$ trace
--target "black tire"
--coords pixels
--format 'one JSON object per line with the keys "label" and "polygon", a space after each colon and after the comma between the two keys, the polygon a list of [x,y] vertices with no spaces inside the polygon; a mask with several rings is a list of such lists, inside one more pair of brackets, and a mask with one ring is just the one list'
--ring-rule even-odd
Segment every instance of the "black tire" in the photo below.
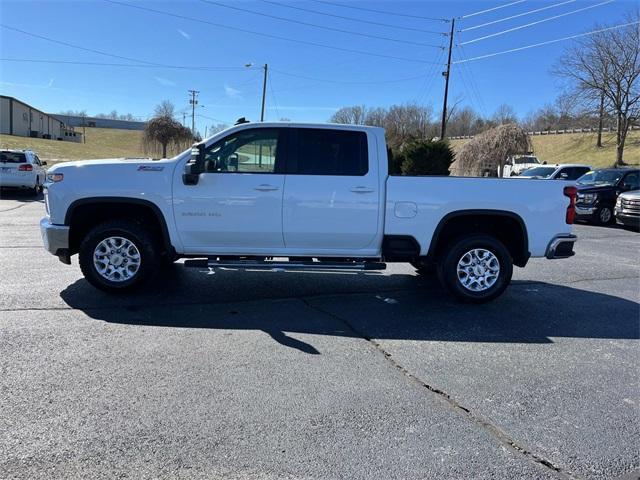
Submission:
{"label": "black tire", "polygon": [[36,181],[36,183],[34,187],[30,189],[29,190],[29,195],[37,197],[41,192],[41,187],[38,181]]}
{"label": "black tire", "polygon": [[[113,220],[101,224],[90,230],[81,243],[79,251],[79,262],[82,273],[89,283],[100,290],[111,292],[126,292],[134,290],[142,285],[147,280],[153,276],[159,265],[159,258],[158,247],[148,230],[133,221],[125,220]],[[104,277],[99,273],[94,264],[94,252],[99,243],[110,237],[122,237],[134,244],[140,255],[140,264],[138,269],[131,278],[120,281],[113,281]]]}
{"label": "black tire", "polygon": [[595,220],[598,225],[608,225],[612,224],[615,220],[615,219],[612,207],[604,206],[599,208],[594,215]]}
{"label": "black tire", "polygon": [[[483,303],[493,300],[502,294],[511,281],[513,270],[513,264],[511,256],[506,247],[497,238],[484,234],[478,234],[465,237],[461,237],[453,241],[444,253],[442,260],[438,265],[438,274],[441,284],[458,300],[469,303]],[[492,253],[499,263],[499,272],[494,284],[485,290],[474,291],[464,286],[458,275],[458,263],[466,253],[475,249],[483,249]]]}

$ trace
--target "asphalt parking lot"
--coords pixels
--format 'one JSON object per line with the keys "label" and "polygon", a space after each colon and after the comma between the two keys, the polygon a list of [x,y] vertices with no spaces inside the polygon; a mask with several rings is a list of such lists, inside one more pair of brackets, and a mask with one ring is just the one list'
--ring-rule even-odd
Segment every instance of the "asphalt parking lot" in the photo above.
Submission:
{"label": "asphalt parking lot", "polygon": [[616,228],[576,226],[579,241],[575,258],[561,261],[532,260],[526,269],[516,269],[513,284],[499,300],[484,306],[461,306],[448,298],[432,278],[418,276],[408,264],[393,265],[383,274],[345,274],[202,271],[174,266],[148,288],[131,296],[111,296],[93,289],[82,278],[76,261],[67,267],[43,250],[37,224],[44,211],[42,201],[4,192],[0,208],[0,478],[227,478],[231,479],[596,478],[637,478],[640,474],[640,257],[640,234]]}

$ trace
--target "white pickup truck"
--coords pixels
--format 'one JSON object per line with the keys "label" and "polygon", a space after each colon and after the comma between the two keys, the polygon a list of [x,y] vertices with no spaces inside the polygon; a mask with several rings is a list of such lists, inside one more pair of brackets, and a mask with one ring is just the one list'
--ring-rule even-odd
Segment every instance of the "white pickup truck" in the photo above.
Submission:
{"label": "white pickup truck", "polygon": [[513,264],[523,268],[531,257],[564,258],[572,256],[576,237],[571,234],[576,188],[558,182],[520,181],[486,178],[419,177],[389,176],[384,130],[372,127],[320,124],[272,123],[242,123],[194,145],[193,149],[168,160],[122,159],[80,161],[59,164],[48,170],[45,195],[46,213],[40,224],[45,248],[68,264],[76,252],[84,276],[95,287],[109,291],[126,291],[138,286],[155,274],[161,266],[183,257],[187,266],[251,269],[382,270],[387,262],[409,262],[422,272],[436,268],[442,284],[459,300],[482,303],[500,295],[510,282]]}

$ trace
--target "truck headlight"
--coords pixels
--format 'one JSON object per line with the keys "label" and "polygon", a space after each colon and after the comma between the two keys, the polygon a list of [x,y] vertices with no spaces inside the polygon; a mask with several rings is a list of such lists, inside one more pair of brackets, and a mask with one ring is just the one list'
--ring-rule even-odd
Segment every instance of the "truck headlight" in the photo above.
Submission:
{"label": "truck headlight", "polygon": [[64,175],[61,173],[48,173],[46,178],[48,182],[55,183],[60,182],[64,179]]}
{"label": "truck headlight", "polygon": [[616,207],[621,207],[622,203],[622,198],[619,196],[616,201]]}
{"label": "truck headlight", "polygon": [[597,199],[597,194],[593,193],[585,193],[587,194],[582,194],[578,195],[578,199],[579,203],[591,204],[595,202]]}

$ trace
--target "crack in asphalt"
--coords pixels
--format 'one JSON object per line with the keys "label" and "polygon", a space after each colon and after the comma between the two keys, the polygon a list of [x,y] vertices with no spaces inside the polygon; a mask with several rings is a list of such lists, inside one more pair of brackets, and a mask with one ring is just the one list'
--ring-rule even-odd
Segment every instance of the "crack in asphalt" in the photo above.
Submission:
{"label": "crack in asphalt", "polygon": [[[552,472],[561,478],[573,480],[579,478],[575,474],[537,454],[531,450],[521,445],[499,427],[462,404],[446,392],[429,384],[395,360],[390,353],[375,339],[366,335],[353,326],[348,320],[313,304],[313,300],[330,297],[381,293],[416,292],[425,290],[425,286],[413,288],[397,288],[376,290],[375,292],[364,290],[293,297],[270,297],[257,299],[233,301],[185,302],[177,302],[161,305],[154,303],[135,304],[126,306],[112,305],[107,306],[22,308],[0,309],[0,311],[63,311],[67,310],[98,311],[117,309],[126,310],[173,306],[197,306],[233,304],[239,304],[263,301],[292,300],[300,301],[309,308],[337,320],[357,336],[368,342],[379,352],[390,365],[412,381],[435,395],[444,402],[454,411],[486,431],[500,444],[508,450],[524,457],[529,461],[539,465]],[[636,275],[606,278],[582,279],[560,283],[569,284],[592,281],[604,281],[628,279],[638,279]],[[545,285],[545,281],[525,280],[512,285],[512,288],[523,287],[534,285]]]}
{"label": "crack in asphalt", "polygon": [[392,354],[385,349],[380,343],[357,329],[347,320],[337,315],[311,303],[305,298],[300,299],[307,307],[328,316],[342,323],[357,336],[365,340],[383,355],[385,360],[411,380],[436,395],[447,403],[456,412],[490,433],[499,443],[512,452],[519,454],[536,463],[552,471],[560,477],[569,480],[573,480],[581,478],[573,475],[568,471],[519,444],[497,426],[461,404],[446,392],[427,383],[392,358]]}

